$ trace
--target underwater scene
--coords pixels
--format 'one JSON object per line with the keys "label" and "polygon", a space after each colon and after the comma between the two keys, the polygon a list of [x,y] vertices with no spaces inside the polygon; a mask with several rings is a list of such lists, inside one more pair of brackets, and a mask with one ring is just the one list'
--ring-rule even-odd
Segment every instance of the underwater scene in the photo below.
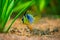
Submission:
{"label": "underwater scene", "polygon": [[60,40],[60,0],[0,0],[0,40]]}

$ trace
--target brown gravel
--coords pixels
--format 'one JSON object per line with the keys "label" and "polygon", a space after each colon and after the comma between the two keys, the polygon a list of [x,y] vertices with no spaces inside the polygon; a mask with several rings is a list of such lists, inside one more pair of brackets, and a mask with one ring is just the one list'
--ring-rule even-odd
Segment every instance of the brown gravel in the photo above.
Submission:
{"label": "brown gravel", "polygon": [[46,36],[33,36],[29,37],[25,36],[20,36],[13,34],[0,34],[0,40],[60,40],[60,34],[59,36],[55,35],[57,36],[52,35],[48,36],[44,35]]}
{"label": "brown gravel", "polygon": [[[20,19],[17,19],[14,24],[13,24],[10,30],[11,30],[11,29],[16,28],[18,28],[16,30],[14,29],[15,31],[18,30],[20,30],[18,32],[14,33],[10,33],[10,32],[9,30],[9,33],[7,34],[0,33],[0,40],[60,40],[60,31],[56,33],[53,33],[56,35],[50,35],[38,36],[34,35],[36,36],[32,36],[31,35],[28,31],[27,33],[25,29],[27,28],[26,25],[23,24]],[[35,29],[46,30],[48,28],[49,28],[51,32],[55,27],[58,27],[60,30],[60,19],[53,19],[43,18],[41,19],[37,22],[32,24],[34,30],[35,27]],[[6,24],[9,24],[5,26],[8,26],[9,25],[12,20],[13,19],[9,20],[10,21]],[[30,35],[30,36],[26,36],[26,35]],[[20,34],[20,32],[21,32],[21,33]]]}

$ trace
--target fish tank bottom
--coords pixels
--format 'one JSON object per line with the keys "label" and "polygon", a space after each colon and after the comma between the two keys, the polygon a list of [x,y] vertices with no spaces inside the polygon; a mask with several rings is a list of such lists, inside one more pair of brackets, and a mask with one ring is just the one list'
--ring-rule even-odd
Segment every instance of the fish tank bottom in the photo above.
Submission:
{"label": "fish tank bottom", "polygon": [[50,35],[38,36],[33,36],[29,37],[25,36],[20,36],[13,34],[0,34],[0,40],[60,40],[60,35]]}
{"label": "fish tank bottom", "polygon": [[[25,25],[21,22],[21,19],[18,18],[14,23],[8,33],[0,33],[0,40],[60,40],[60,19],[49,19],[49,18],[41,18],[39,21],[39,22],[32,24],[33,27],[32,28],[35,29],[31,33],[27,27],[27,25]],[[9,20],[6,26],[8,26],[12,20],[12,19]],[[40,32],[41,30],[43,30],[43,32]],[[48,31],[47,29],[49,29]],[[46,30],[46,31],[45,30]],[[53,31],[54,30],[54,31]],[[40,32],[40,33],[39,32]]]}

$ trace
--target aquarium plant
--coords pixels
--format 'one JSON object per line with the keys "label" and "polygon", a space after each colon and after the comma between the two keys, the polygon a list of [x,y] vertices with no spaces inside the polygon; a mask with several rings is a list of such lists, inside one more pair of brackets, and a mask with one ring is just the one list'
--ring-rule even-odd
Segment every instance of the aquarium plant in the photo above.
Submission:
{"label": "aquarium plant", "polygon": [[[25,3],[21,3],[21,5],[19,5],[19,6],[15,7],[17,3],[19,3],[19,0],[0,0],[0,32],[8,32],[8,31],[17,18],[18,18],[19,15],[29,7],[29,5],[31,5],[32,1],[29,1]],[[13,11],[15,11],[15,9],[16,9],[16,11],[18,10],[16,8],[20,7],[21,9],[18,13],[18,15],[12,20],[11,24],[8,27],[5,27],[7,22],[8,22],[8,20],[10,19],[10,17]],[[23,4],[24,4],[24,5]],[[22,7],[22,8],[21,8]]]}
{"label": "aquarium plant", "polygon": [[[12,25],[19,16],[24,12],[31,6],[34,4],[36,4],[37,8],[38,8],[41,10],[44,8],[45,0],[40,0],[42,1],[38,0],[39,1],[33,0],[27,0],[29,1],[26,0],[26,2],[23,0],[0,0],[0,32],[8,32]],[[12,21],[8,27],[6,27],[6,24],[10,18],[13,12],[18,12],[18,13]],[[43,3],[40,3],[41,2]],[[38,3],[40,4],[37,4]],[[39,6],[38,7],[38,5],[39,5]],[[40,8],[41,8],[42,9],[40,9]]]}

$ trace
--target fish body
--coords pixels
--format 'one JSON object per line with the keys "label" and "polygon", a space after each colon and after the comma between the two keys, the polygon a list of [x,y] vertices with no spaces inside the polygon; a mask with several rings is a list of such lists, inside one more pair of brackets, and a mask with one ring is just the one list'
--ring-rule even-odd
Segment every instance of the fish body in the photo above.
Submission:
{"label": "fish body", "polygon": [[32,28],[32,25],[30,25],[34,22],[34,18],[33,15],[29,14],[25,14],[22,19],[22,22],[27,25],[31,32]]}
{"label": "fish body", "polygon": [[23,23],[29,24],[27,23],[32,24],[34,22],[34,18],[33,15],[29,14],[25,14],[22,19]]}

